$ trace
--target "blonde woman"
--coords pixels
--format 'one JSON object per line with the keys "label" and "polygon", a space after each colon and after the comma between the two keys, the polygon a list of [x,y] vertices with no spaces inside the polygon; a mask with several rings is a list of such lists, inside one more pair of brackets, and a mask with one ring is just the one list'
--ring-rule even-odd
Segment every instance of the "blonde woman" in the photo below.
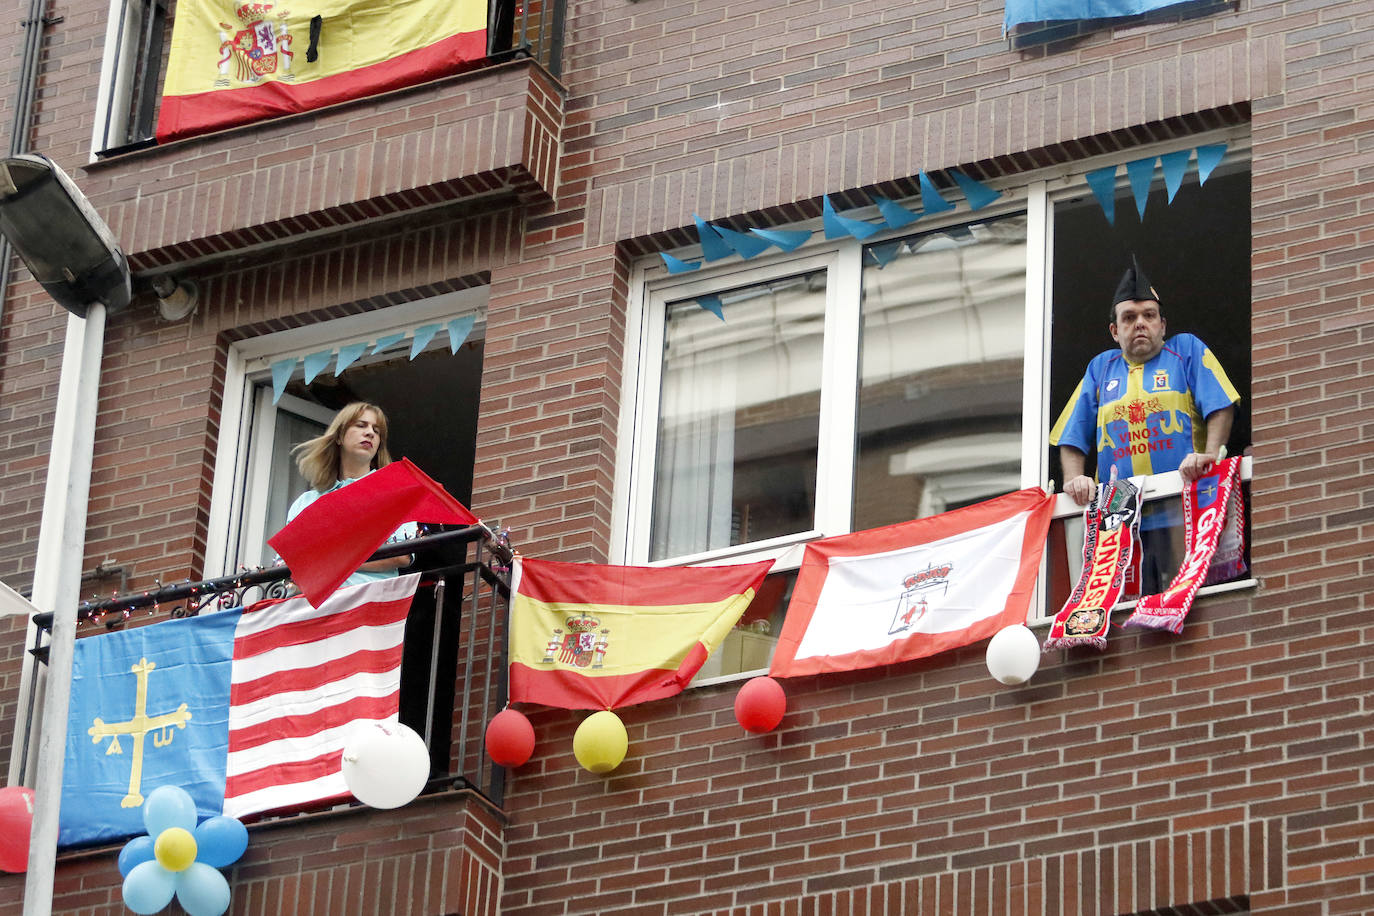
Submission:
{"label": "blonde woman", "polygon": [[[363,402],[354,402],[340,409],[322,435],[298,445],[293,449],[299,470],[311,486],[294,501],[287,513],[288,522],[323,495],[338,489],[391,462],[386,446],[388,421],[379,407]],[[343,585],[353,585],[396,576],[398,569],[409,564],[413,558],[404,556],[370,561],[364,564],[345,581]],[[418,529],[414,522],[407,522],[393,534],[388,543],[417,536]]]}

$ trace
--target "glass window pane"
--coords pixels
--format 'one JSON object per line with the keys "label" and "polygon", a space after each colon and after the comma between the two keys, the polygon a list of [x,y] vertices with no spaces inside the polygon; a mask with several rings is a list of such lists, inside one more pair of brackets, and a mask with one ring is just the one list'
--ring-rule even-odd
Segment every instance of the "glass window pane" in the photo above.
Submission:
{"label": "glass window pane", "polygon": [[859,530],[931,515],[1020,488],[1026,249],[1026,216],[1022,214],[937,231],[868,247],[863,260],[863,312],[853,528]]}
{"label": "glass window pane", "polygon": [[826,277],[823,271],[755,284],[718,294],[723,321],[694,298],[670,303],[667,307],[651,533],[651,559],[680,556],[812,529],[814,515]]}

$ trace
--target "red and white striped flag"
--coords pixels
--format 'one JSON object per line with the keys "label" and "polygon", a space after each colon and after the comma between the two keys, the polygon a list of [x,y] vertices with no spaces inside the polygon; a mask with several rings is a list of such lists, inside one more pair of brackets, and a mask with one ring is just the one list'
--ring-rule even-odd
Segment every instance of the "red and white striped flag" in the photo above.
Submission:
{"label": "red and white striped flag", "polygon": [[337,590],[316,609],[302,597],[254,605],[243,612],[235,628],[231,677],[224,813],[235,817],[349,796],[339,764],[344,746],[355,729],[371,723],[393,723],[397,720],[404,625],[419,577],[418,573]]}

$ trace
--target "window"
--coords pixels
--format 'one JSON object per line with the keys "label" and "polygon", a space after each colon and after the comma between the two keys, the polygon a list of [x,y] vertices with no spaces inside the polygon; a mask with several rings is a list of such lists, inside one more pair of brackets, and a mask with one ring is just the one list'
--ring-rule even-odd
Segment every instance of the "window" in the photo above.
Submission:
{"label": "window", "polygon": [[[614,559],[629,563],[689,564],[775,557],[779,584],[740,623],[710,675],[757,669],[761,637],[776,639],[792,576],[807,540],[919,518],[1063,476],[1047,432],[1094,354],[1115,346],[1108,332],[1111,294],[1134,253],[1159,290],[1169,333],[1192,332],[1209,344],[1243,397],[1228,449],[1237,455],[1248,445],[1250,192],[1245,134],[1236,131],[1191,142],[1228,142],[1231,151],[1202,187],[1193,168],[1170,203],[1158,167],[1142,221],[1124,169],[1118,169],[1115,222],[1110,225],[1084,178],[1087,171],[1185,147],[1180,144],[1133,151],[1023,177],[993,204],[973,214],[965,207],[865,241],[814,239],[796,251],[717,261],[689,274],[666,275],[657,259],[641,264],[627,336],[631,345],[616,498]],[[1166,586],[1180,558],[1181,521],[1171,518],[1181,483],[1176,472],[1154,477],[1147,512],[1166,532],[1156,564]],[[1055,527],[1062,541],[1073,520]],[[877,223],[877,213],[852,214]]]}
{"label": "window", "polygon": [[101,81],[102,91],[98,97],[93,148],[97,152],[110,151],[151,142],[155,131],[157,106],[171,28],[167,0],[112,0],[104,43],[106,53],[102,61]]}

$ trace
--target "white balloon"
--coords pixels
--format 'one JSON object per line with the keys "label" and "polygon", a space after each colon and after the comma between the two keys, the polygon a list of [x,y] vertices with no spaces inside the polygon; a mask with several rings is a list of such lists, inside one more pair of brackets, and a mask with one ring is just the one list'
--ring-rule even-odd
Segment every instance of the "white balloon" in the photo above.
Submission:
{"label": "white balloon", "polygon": [[342,773],[349,791],[360,801],[374,808],[385,809],[397,808],[411,802],[422,790],[429,776],[430,764],[429,753],[422,738],[411,729],[398,723],[374,723],[350,735],[342,754]]}
{"label": "white balloon", "polygon": [[987,647],[986,661],[989,672],[998,681],[1007,685],[1019,685],[1029,680],[1037,670],[1041,656],[1041,646],[1032,631],[1024,625],[1013,625],[1003,629],[993,636]]}

